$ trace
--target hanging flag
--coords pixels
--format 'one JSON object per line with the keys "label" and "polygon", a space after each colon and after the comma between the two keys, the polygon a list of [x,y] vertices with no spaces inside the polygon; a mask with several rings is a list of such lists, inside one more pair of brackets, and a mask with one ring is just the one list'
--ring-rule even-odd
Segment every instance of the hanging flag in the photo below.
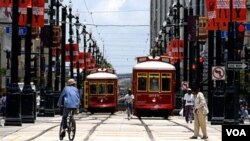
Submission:
{"label": "hanging flag", "polygon": [[234,22],[246,22],[246,16],[247,12],[246,5],[247,5],[246,0],[233,0],[233,6],[232,15],[233,13],[232,17]]}
{"label": "hanging flag", "polygon": [[23,8],[27,8],[32,6],[32,0],[19,0],[19,8],[22,7]]}
{"label": "hanging flag", "polygon": [[32,6],[32,0],[19,0],[19,18],[18,25],[21,26],[26,26],[27,24],[27,8],[31,8]]}
{"label": "hanging flag", "polygon": [[0,0],[0,7],[12,7],[12,0]]}
{"label": "hanging flag", "polygon": [[230,20],[230,0],[217,0],[216,5],[216,25],[214,26],[217,26],[216,30],[220,30],[224,31],[228,30],[228,23]]}
{"label": "hanging flag", "polygon": [[45,0],[33,0],[32,5],[32,15],[33,13],[32,20],[32,26],[35,27],[43,27],[44,25],[44,10]]}
{"label": "hanging flag", "polygon": [[[73,62],[77,61],[78,59],[79,49],[78,44],[72,44],[73,49],[72,47],[73,53]],[[65,49],[65,60],[66,62],[70,62],[70,44],[66,44]]]}
{"label": "hanging flag", "polygon": [[216,15],[216,6],[217,6],[216,4],[217,0],[206,0],[207,4],[206,2],[207,8],[207,15],[208,21],[207,26],[207,30],[217,30]]}
{"label": "hanging flag", "polygon": [[21,7],[19,7],[18,11],[19,9],[19,16],[18,25],[21,26],[26,26],[27,24],[27,8]]}

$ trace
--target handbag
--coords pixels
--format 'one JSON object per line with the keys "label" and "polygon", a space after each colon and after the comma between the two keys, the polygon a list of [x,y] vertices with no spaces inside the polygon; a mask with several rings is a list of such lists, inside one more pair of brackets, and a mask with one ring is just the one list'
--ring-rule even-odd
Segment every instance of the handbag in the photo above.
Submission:
{"label": "handbag", "polygon": [[183,108],[182,108],[179,113],[180,116],[183,116]]}

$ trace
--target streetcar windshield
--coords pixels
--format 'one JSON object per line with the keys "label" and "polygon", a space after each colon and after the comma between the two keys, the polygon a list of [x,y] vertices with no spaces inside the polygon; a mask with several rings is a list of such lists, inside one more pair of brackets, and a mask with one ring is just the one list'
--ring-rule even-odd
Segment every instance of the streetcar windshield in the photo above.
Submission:
{"label": "streetcar windshield", "polygon": [[149,74],[149,79],[150,85],[149,90],[154,92],[159,91],[159,74]]}
{"label": "streetcar windshield", "polygon": [[99,83],[99,85],[98,90],[99,94],[105,94],[105,83]]}
{"label": "streetcar windshield", "polygon": [[171,90],[172,84],[171,86],[172,74],[170,73],[152,73],[140,72],[138,73],[137,74],[137,91],[140,92],[171,92]]}

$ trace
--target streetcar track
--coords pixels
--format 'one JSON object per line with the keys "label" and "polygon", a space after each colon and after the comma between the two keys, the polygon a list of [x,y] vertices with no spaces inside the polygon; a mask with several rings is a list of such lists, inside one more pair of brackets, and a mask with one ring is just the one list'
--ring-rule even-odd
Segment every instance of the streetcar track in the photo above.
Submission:
{"label": "streetcar track", "polygon": [[48,128],[42,131],[42,132],[35,136],[27,140],[27,141],[31,141],[41,136],[47,132],[53,129],[58,126],[60,125],[55,125],[53,126]]}
{"label": "streetcar track", "polygon": [[[91,135],[93,134],[97,127],[104,123],[105,121],[111,117],[111,113],[109,116],[104,119],[103,119],[93,127],[92,128],[84,139],[84,141],[88,141]],[[94,117],[97,119],[98,119],[98,117]]]}
{"label": "streetcar track", "polygon": [[[194,130],[186,125],[184,125],[180,123],[174,121],[168,120],[170,122],[177,124],[179,126],[181,126],[189,130],[190,131],[194,132]],[[201,137],[203,136],[199,134],[198,136]]]}
{"label": "streetcar track", "polygon": [[[31,141],[41,136],[51,130],[61,125],[60,124],[62,122],[46,122],[47,123],[60,123],[58,124],[60,125],[55,125],[44,130],[37,135],[32,137],[28,139],[27,140],[27,141]],[[82,116],[80,117],[76,117],[75,120],[77,121],[83,119],[81,118],[86,118],[90,116],[91,115],[86,114],[88,115],[82,117]],[[40,123],[44,123],[44,122],[40,122]]]}
{"label": "streetcar track", "polygon": [[154,137],[150,129],[146,123],[145,125],[145,121],[144,123],[142,119],[139,119],[142,124],[146,130],[147,133],[151,141],[155,141]]}

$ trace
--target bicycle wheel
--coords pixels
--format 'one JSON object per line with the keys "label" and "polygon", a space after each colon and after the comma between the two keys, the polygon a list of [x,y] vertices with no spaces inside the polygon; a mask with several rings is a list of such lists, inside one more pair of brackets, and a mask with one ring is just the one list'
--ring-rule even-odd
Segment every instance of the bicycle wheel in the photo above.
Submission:
{"label": "bicycle wheel", "polygon": [[59,139],[62,140],[63,140],[63,139],[65,135],[65,131],[63,134],[63,123],[61,121],[59,132]]}
{"label": "bicycle wheel", "polygon": [[68,131],[68,136],[69,140],[72,140],[70,141],[74,140],[76,130],[76,126],[75,119],[74,120],[73,118],[69,120]]}

